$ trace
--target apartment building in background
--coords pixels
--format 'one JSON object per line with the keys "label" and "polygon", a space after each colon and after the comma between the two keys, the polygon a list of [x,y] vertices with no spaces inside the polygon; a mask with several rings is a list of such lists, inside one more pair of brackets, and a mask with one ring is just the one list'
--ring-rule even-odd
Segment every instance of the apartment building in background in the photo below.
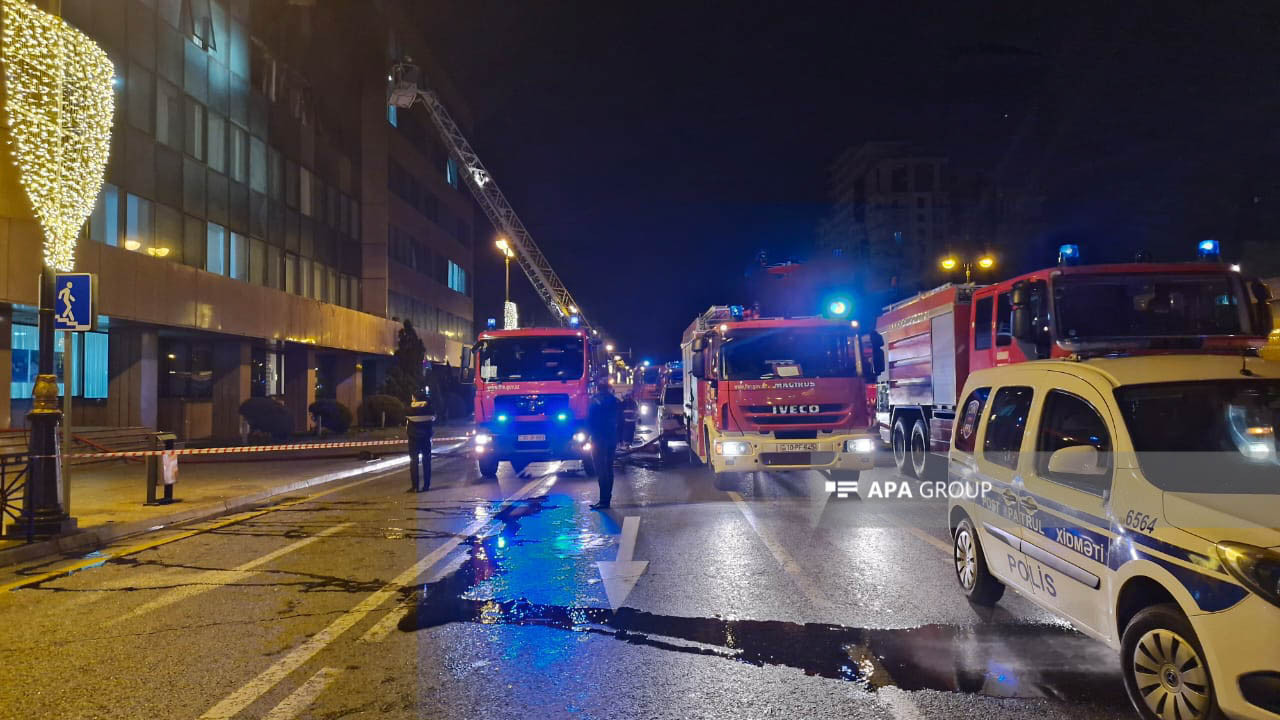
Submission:
{"label": "apartment building in background", "polygon": [[[296,0],[61,0],[63,18],[103,46],[116,67],[116,113],[106,181],[76,251],[76,270],[98,274],[98,331],[74,336],[69,376],[75,426],[145,426],[175,431],[181,439],[230,438],[240,435],[239,404],[251,396],[281,396],[301,429],[315,398],[336,398],[354,409],[381,384],[401,320],[412,319],[434,360],[456,362],[473,333],[474,204],[422,111],[390,113],[384,100],[390,64],[406,54],[422,65],[464,130],[471,128],[467,108],[411,28],[426,26],[426,11],[413,0],[323,4]],[[42,242],[40,228],[22,202],[9,197],[0,218],[0,428],[24,426],[38,363],[35,312]],[[0,173],[14,173],[11,158],[5,158]]]}

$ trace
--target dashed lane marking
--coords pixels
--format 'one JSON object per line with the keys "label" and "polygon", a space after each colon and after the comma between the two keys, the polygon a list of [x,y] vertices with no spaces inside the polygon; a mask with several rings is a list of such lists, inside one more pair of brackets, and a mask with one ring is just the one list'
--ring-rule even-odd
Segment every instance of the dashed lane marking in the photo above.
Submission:
{"label": "dashed lane marking", "polygon": [[309,707],[326,687],[341,673],[342,669],[325,667],[321,669],[306,682],[283,700],[265,716],[263,720],[291,720]]}
{"label": "dashed lane marking", "polygon": [[112,619],[108,624],[118,623],[199,595],[217,588],[234,583],[254,574],[253,570],[265,564],[308,545],[320,539],[334,534],[353,526],[354,522],[345,522],[325,529],[313,535],[249,561],[232,569],[222,569],[203,571],[188,579],[183,580],[184,585],[174,589],[126,614]]}
{"label": "dashed lane marking", "polygon": [[[229,720],[270,690],[282,680],[340,637],[344,633],[399,592],[409,586],[427,570],[444,558],[465,540],[482,530],[491,520],[487,517],[473,522],[461,532],[448,540],[396,577],[389,583],[373,593],[234,692],[229,695],[201,716],[201,720]],[[502,501],[498,511],[529,496],[540,487],[549,486],[555,479],[538,478],[528,483],[515,493]]]}

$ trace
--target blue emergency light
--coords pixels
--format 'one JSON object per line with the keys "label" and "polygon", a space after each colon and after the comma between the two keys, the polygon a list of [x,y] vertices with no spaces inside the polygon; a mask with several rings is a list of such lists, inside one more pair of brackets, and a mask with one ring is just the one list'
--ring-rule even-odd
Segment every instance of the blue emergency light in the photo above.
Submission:
{"label": "blue emergency light", "polygon": [[497,415],[497,420],[500,422],[507,422],[509,418],[507,414],[503,413]]}
{"label": "blue emergency light", "polygon": [[1058,250],[1058,265],[1075,265],[1079,264],[1080,258],[1080,252],[1078,244],[1061,244]]}
{"label": "blue emergency light", "polygon": [[838,298],[830,301],[827,306],[828,314],[833,317],[844,317],[850,312],[850,304],[846,299]]}
{"label": "blue emergency light", "polygon": [[744,317],[744,308],[740,305],[732,305],[728,307],[731,319],[735,321],[741,321]]}
{"label": "blue emergency light", "polygon": [[1199,242],[1197,246],[1197,256],[1199,260],[1206,261],[1216,261],[1220,259],[1220,245],[1218,241],[1214,239],[1207,239]]}
{"label": "blue emergency light", "polygon": [[497,325],[496,318],[489,317],[486,321],[486,328],[490,330],[496,329]]}
{"label": "blue emergency light", "polygon": [[580,317],[576,314],[570,316],[568,321],[571,328],[578,328],[580,325]]}
{"label": "blue emergency light", "polygon": [[569,414],[566,412],[560,411],[562,412],[557,413],[556,417],[557,421],[562,422],[566,422],[569,418]]}

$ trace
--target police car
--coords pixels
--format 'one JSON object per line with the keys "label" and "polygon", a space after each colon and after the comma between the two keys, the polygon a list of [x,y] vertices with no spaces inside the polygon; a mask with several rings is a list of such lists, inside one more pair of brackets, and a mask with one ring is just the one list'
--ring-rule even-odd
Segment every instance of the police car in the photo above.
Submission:
{"label": "police car", "polygon": [[949,456],[950,479],[992,485],[976,498],[955,497],[948,502],[956,575],[961,588],[975,604],[994,605],[1007,587],[1070,620],[1078,629],[1118,650],[1127,693],[1141,717],[1174,720],[1209,718],[1280,718],[1280,465],[1275,438],[1280,424],[1280,363],[1228,355],[1165,355],[1029,362],[973,372],[966,381]]}

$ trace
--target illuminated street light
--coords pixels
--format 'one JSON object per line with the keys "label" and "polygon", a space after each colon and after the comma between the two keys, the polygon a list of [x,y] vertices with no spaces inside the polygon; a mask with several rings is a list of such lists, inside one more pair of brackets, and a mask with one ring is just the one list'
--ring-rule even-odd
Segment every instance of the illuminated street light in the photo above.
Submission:
{"label": "illuminated street light", "polygon": [[510,259],[514,256],[514,252],[506,238],[500,236],[495,243],[499,250],[503,253],[505,269],[505,295],[504,306],[510,303],[510,294],[509,290],[510,280]]}
{"label": "illuminated street light", "polygon": [[996,261],[994,257],[990,255],[982,255],[974,261],[961,260],[955,256],[948,256],[942,259],[939,264],[942,269],[949,272],[961,267],[965,274],[965,283],[971,282],[971,277],[972,271],[975,265],[979,268],[985,270],[991,269],[996,265]]}
{"label": "illuminated street light", "polygon": [[614,351],[615,347],[614,345],[610,343],[611,344],[606,344],[605,348],[607,352],[611,352],[610,353]]}

